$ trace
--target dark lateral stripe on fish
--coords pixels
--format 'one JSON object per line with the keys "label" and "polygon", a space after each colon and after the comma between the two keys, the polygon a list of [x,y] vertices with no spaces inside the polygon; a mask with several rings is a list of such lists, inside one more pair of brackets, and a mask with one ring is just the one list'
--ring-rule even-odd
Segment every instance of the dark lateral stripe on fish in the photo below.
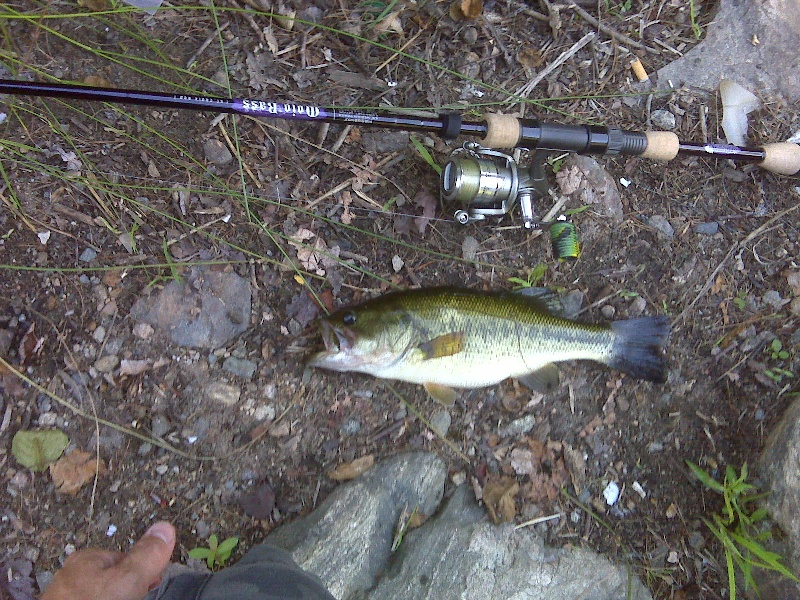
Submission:
{"label": "dark lateral stripe on fish", "polygon": [[619,321],[611,323],[611,327],[615,334],[611,358],[607,364],[636,378],[662,383],[666,381],[666,365],[662,353],[662,348],[668,339],[670,330],[670,320],[666,315]]}

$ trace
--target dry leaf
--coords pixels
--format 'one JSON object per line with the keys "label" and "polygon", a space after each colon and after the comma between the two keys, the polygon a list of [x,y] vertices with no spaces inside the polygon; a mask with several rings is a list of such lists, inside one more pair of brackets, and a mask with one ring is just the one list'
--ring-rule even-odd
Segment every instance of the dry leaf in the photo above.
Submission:
{"label": "dry leaf", "polygon": [[422,216],[414,218],[414,222],[420,234],[424,236],[429,221],[435,217],[438,201],[437,197],[425,188],[422,188],[416,195],[412,202],[419,207],[421,207],[423,212]]}
{"label": "dry leaf", "polygon": [[457,0],[451,5],[450,12],[450,17],[457,21],[464,20],[473,20],[477,18],[482,14],[483,6],[482,0]]}
{"label": "dry leaf", "polygon": [[517,59],[524,68],[534,69],[540,67],[544,62],[543,58],[539,50],[532,48],[526,48],[517,53]]}
{"label": "dry leaf", "polygon": [[[89,86],[107,88],[114,88],[113,84],[107,79],[101,76],[95,75],[90,75],[85,77],[83,81],[84,84]],[[103,2],[106,0],[102,0]]]}
{"label": "dry leaf", "polygon": [[513,521],[517,513],[514,499],[519,490],[519,484],[515,479],[504,477],[497,480],[489,480],[484,487],[482,496],[491,520],[496,524]]}
{"label": "dry leaf", "polygon": [[384,33],[391,31],[403,35],[403,31],[402,24],[399,18],[400,10],[392,12],[382,20],[375,24],[374,28],[373,28],[376,33]]}
{"label": "dry leaf", "polygon": [[349,463],[345,463],[340,465],[328,473],[329,477],[337,481],[344,481],[353,479],[366,471],[374,465],[374,456],[370,454],[355,460]]}
{"label": "dry leaf", "polygon": [[75,450],[50,466],[50,472],[57,490],[59,493],[74,495],[82,487],[96,476],[102,475],[106,469],[103,460],[98,461],[94,455],[80,450]]}

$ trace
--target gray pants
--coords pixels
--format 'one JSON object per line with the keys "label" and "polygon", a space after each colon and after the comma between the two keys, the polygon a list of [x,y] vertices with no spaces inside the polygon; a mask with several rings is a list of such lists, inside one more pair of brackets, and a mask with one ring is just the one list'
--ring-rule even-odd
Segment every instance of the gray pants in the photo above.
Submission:
{"label": "gray pants", "polygon": [[289,553],[278,548],[262,544],[250,550],[239,562],[216,573],[185,572],[171,577],[166,577],[159,588],[150,592],[144,600],[335,600],[317,577],[301,569],[294,561]]}

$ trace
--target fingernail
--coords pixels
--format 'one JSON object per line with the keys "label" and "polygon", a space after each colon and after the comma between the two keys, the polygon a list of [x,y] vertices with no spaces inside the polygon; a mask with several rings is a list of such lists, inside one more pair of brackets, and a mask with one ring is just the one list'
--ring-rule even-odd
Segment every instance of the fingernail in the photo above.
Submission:
{"label": "fingernail", "polygon": [[167,522],[157,522],[146,531],[143,537],[153,536],[159,538],[167,544],[172,544],[175,538],[175,531],[171,524]]}

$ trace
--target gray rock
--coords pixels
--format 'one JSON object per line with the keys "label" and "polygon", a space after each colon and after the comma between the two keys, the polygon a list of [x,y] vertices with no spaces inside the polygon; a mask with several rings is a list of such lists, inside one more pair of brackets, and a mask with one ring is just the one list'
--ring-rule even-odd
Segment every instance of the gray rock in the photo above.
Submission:
{"label": "gray rock", "polygon": [[796,76],[800,68],[800,0],[765,0],[757,2],[738,0],[721,0],[719,10],[707,29],[705,39],[682,58],[671,63],[658,71],[658,87],[668,90],[670,81],[675,88],[687,85],[716,91],[721,78],[730,78],[754,92],[780,93],[792,102],[800,99],[800,77]]}
{"label": "gray rock", "polygon": [[248,379],[252,379],[257,367],[255,363],[249,360],[237,358],[232,356],[224,360],[222,369],[234,375]]}
{"label": "gray rock", "polygon": [[87,247],[81,254],[78,259],[83,262],[90,262],[94,260],[97,256],[97,252],[93,249]]}
{"label": "gray rock", "polygon": [[667,110],[658,109],[660,110],[654,110],[651,114],[652,125],[656,128],[662,130],[671,130],[675,128],[676,124],[676,116]]}
{"label": "gray rock", "polygon": [[667,219],[661,215],[653,215],[647,219],[647,224],[660,232],[661,234],[670,239],[674,237],[674,229]]}
{"label": "gray rock", "polygon": [[362,144],[368,153],[379,154],[404,150],[408,146],[409,140],[409,136],[408,132],[402,131],[387,131],[366,131],[362,133]]}
{"label": "gray rock", "polygon": [[214,381],[205,388],[207,397],[212,400],[228,406],[232,406],[239,402],[241,391],[238,387],[234,386],[222,381]]}
{"label": "gray rock", "polygon": [[616,224],[622,223],[624,216],[621,196],[614,180],[596,160],[588,156],[570,154],[564,161],[563,165],[556,176],[557,182],[562,193],[570,197],[577,203],[595,205],[596,211],[608,217]]}
{"label": "gray rock", "polygon": [[221,141],[217,139],[208,139],[203,144],[203,148],[206,159],[211,163],[221,166],[227,165],[233,161],[233,155],[225,144]]}
{"label": "gray rock", "polygon": [[251,291],[249,282],[232,272],[224,272],[204,267],[195,267],[182,281],[171,281],[156,297],[143,297],[137,300],[130,313],[133,319],[147,323],[169,335],[174,343],[183,346],[214,349],[221,347],[247,329],[250,323]]}
{"label": "gray rock", "polygon": [[[771,516],[786,534],[784,543],[773,540],[770,549],[790,558],[795,573],[800,565],[800,470],[797,459],[800,454],[800,399],[794,401],[784,414],[781,420],[770,433],[760,459],[760,471],[770,493],[764,503]],[[762,597],[791,598],[800,596],[800,585],[783,580],[768,578],[757,582],[760,588],[766,586],[769,591],[765,596],[762,588]]]}
{"label": "gray rock", "polygon": [[430,453],[419,452],[399,455],[382,462],[358,478],[339,487],[314,511],[308,516],[278,528],[265,539],[267,543],[281,547],[291,552],[295,561],[303,568],[319,576],[332,594],[343,600],[363,595],[365,591],[373,587],[388,561],[395,527],[401,512],[407,505],[409,511],[415,508],[427,515],[433,514],[441,501],[447,470],[442,460]]}
{"label": "gray rock", "polygon": [[699,235],[714,235],[718,232],[719,228],[719,222],[707,222],[705,223],[699,223],[693,226],[693,231]]}
{"label": "gray rock", "polygon": [[467,486],[459,486],[441,514],[420,528],[406,534],[404,541],[377,587],[366,597],[370,600],[405,598],[446,600],[451,599],[524,598],[528,600],[572,600],[576,598],[599,600],[626,598],[649,600],[651,596],[638,580],[624,567],[614,565],[604,558],[590,551],[574,548],[568,550],[547,548],[539,537],[528,529],[516,530],[512,524],[497,526],[488,522],[483,510],[478,507]]}
{"label": "gray rock", "polygon": [[479,247],[478,241],[472,236],[466,236],[462,243],[462,255],[465,261],[472,261],[476,260],[477,256],[477,252]]}
{"label": "gray rock", "polygon": [[447,410],[441,409],[435,412],[430,419],[430,426],[433,432],[442,437],[446,437],[448,431],[450,427],[452,420],[451,416]]}

